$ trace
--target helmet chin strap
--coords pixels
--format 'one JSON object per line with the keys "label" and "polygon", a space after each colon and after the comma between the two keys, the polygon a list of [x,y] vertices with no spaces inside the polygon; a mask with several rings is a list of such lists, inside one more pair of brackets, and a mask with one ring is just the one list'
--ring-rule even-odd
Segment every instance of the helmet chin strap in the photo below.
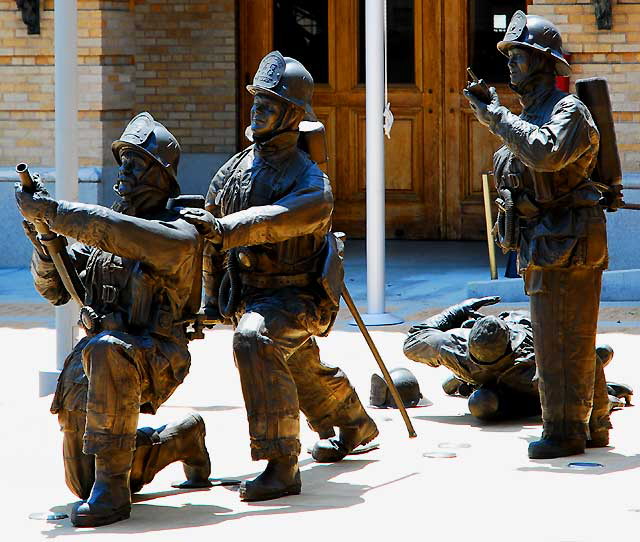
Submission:
{"label": "helmet chin strap", "polygon": [[293,105],[283,102],[285,105],[276,124],[275,129],[271,132],[263,137],[259,138],[253,135],[254,140],[259,143],[264,143],[280,134],[290,131],[297,127],[303,118],[304,114],[299,108]]}
{"label": "helmet chin strap", "polygon": [[555,71],[550,65],[552,61],[547,58],[540,56],[540,53],[529,53],[531,62],[529,71],[522,82],[517,85],[509,84],[510,88],[520,95],[529,94],[539,83],[546,83],[555,84]]}

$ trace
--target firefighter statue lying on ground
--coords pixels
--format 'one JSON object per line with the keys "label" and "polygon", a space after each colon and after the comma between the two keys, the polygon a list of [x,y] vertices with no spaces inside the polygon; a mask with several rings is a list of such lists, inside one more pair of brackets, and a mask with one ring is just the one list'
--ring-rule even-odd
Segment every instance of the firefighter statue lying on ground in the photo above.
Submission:
{"label": "firefighter statue lying on ground", "polygon": [[[154,413],[186,377],[191,363],[184,320],[199,309],[202,240],[195,227],[182,219],[178,212],[167,208],[168,198],[180,195],[176,178],[180,149],[173,135],[146,112],[135,117],[112,147],[119,169],[115,190],[121,198],[113,210],[100,206],[54,200],[40,185],[33,193],[17,185],[16,196],[28,235],[34,240],[33,223],[47,224],[51,231],[79,240],[66,250],[86,289],[80,320],[87,333],[66,359],[50,410],[57,414],[63,434],[63,454],[67,486],[84,501],[75,506],[71,514],[72,524],[82,527],[104,525],[130,517],[131,492],[139,491],[159,471],[173,461],[183,461],[188,486],[203,487],[209,486],[210,462],[204,439],[206,431],[201,416],[194,414],[183,420],[157,429],[137,427],[139,412]],[[71,297],[46,250],[37,241],[31,265],[36,289],[55,306],[67,303]]]}
{"label": "firefighter statue lying on ground", "polygon": [[[446,393],[467,396],[470,413],[480,420],[501,420],[536,415],[541,413],[539,384],[535,369],[534,342],[530,318],[526,311],[507,311],[494,316],[485,316],[478,311],[483,307],[497,303],[501,299],[495,296],[471,299],[455,305],[411,328],[404,343],[404,353],[410,359],[433,367],[446,366],[454,375],[444,382],[443,387]],[[628,386],[604,382],[604,371],[598,369],[597,374],[603,376],[594,383],[599,401],[594,404],[594,415],[607,416],[612,408],[622,406],[629,401],[632,391]],[[609,363],[614,355],[610,345],[599,345],[595,350],[596,363],[601,369]]]}
{"label": "firefighter statue lying on ground", "polygon": [[[303,411],[313,429],[322,437],[311,453],[318,462],[339,461],[357,446],[368,443],[379,433],[342,370],[322,365],[314,336],[327,336],[336,316],[342,284],[343,270],[331,224],[333,198],[329,179],[300,147],[300,122],[316,120],[311,107],[314,80],[301,63],[276,51],[264,57],[248,90],[254,95],[250,130],[253,144],[229,160],[212,179],[206,200],[206,212],[187,211],[185,216],[196,223],[209,242],[204,253],[206,309],[210,314],[220,311],[235,323],[233,349],[247,411],[252,459],[269,461],[265,471],[254,480],[242,483],[239,496],[246,501],[265,500],[300,493],[299,455],[299,410]],[[224,254],[227,261],[225,278],[214,274]],[[340,430],[335,438],[334,427]]]}

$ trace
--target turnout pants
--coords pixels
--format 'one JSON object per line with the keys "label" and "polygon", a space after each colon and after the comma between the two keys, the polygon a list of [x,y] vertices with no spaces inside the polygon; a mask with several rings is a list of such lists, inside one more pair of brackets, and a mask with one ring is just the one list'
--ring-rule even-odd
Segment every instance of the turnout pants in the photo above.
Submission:
{"label": "turnout pants", "polygon": [[248,417],[252,459],[257,460],[300,454],[299,429],[299,410],[303,411],[313,429],[323,435],[330,434],[335,426],[344,427],[358,424],[366,414],[356,392],[340,369],[324,365],[320,360],[319,349],[313,336],[325,332],[331,321],[331,311],[322,307],[316,296],[304,289],[293,287],[267,290],[251,289],[245,293],[242,315],[235,330],[233,341],[234,358],[239,372]]}
{"label": "turnout pants", "polygon": [[161,341],[148,336],[136,336],[120,331],[106,331],[95,336],[82,339],[68,357],[60,377],[51,410],[57,414],[63,437],[63,451],[66,482],[70,489],[83,500],[88,497],[95,478],[95,455],[108,454],[112,451],[135,451],[131,477],[131,491],[137,491],[160,470],[169,463],[166,443],[154,442],[151,436],[155,430],[149,428],[137,429],[140,410],[153,414],[156,407],[169,397],[185,376],[190,363],[187,347],[168,341]]}
{"label": "turnout pants", "polygon": [[[63,410],[57,414],[63,435],[63,458],[66,484],[73,493],[83,500],[88,498],[95,480],[95,455],[83,453],[83,436],[87,418],[84,412]],[[136,433],[136,441],[130,478],[130,486],[132,494],[140,491],[144,485],[150,483],[158,472],[171,463],[179,459],[180,444],[176,441],[181,437],[177,434],[171,438],[160,440],[159,435],[163,430],[165,426],[155,429],[148,427],[138,429]]]}
{"label": "turnout pants", "polygon": [[594,433],[607,431],[611,426],[609,419],[609,404],[603,367],[595,355],[595,346],[601,284],[602,271],[590,268],[545,269],[534,267],[527,270],[525,278],[530,299],[531,316],[534,334],[534,344],[542,411],[544,437],[558,439],[582,438],[587,439]]}

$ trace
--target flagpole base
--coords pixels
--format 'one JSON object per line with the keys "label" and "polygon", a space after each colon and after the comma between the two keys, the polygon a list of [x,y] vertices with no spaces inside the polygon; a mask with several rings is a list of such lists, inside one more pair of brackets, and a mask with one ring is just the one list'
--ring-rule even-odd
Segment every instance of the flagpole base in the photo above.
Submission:
{"label": "flagpole base", "polygon": [[[363,321],[366,326],[378,326],[395,325],[404,323],[403,319],[393,314],[389,313],[362,313],[361,317]],[[352,327],[357,325],[354,319],[348,322]]]}

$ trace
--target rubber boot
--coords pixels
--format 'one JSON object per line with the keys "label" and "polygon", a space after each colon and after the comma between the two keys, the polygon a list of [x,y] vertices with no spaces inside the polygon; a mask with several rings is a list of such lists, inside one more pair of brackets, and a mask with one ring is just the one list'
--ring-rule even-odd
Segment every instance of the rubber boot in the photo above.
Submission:
{"label": "rubber boot", "polygon": [[212,487],[209,478],[211,471],[211,462],[205,443],[206,428],[202,417],[196,413],[192,413],[179,422],[173,422],[157,430],[147,427],[138,429],[136,452],[134,458],[131,477],[131,492],[135,493],[141,490],[143,486],[151,482],[156,474],[168,465],[176,461],[182,461],[186,482],[180,484],[180,488],[195,488]]}
{"label": "rubber boot", "polygon": [[320,462],[327,463],[340,461],[357,447],[369,443],[379,434],[376,424],[363,409],[361,418],[352,425],[339,427],[339,437],[333,437],[319,440],[314,446],[311,453],[315,461]]}
{"label": "rubber boot", "polygon": [[536,441],[530,443],[528,449],[528,455],[530,459],[548,459],[583,454],[585,451],[585,440],[580,438],[564,439],[560,439],[548,438],[543,436],[540,440]]}
{"label": "rubber boot", "polygon": [[102,452],[95,457],[95,481],[88,499],[73,508],[70,517],[72,524],[77,527],[94,527],[111,524],[129,518],[131,509],[130,476],[133,455],[132,451],[113,450]]}
{"label": "rubber boot", "polygon": [[296,495],[301,493],[301,480],[298,465],[298,458],[294,455],[290,455],[270,459],[264,472],[252,481],[246,481],[241,483],[239,492],[241,500],[246,502],[269,500],[278,498],[289,495]]}

